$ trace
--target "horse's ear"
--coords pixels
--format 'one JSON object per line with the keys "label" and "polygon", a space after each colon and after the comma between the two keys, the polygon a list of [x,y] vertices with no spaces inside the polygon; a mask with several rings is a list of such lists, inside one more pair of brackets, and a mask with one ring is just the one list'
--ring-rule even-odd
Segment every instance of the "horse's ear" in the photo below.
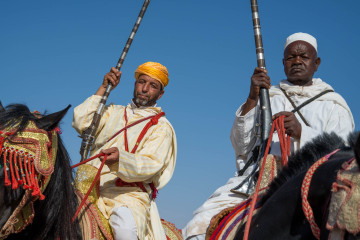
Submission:
{"label": "horse's ear", "polygon": [[58,112],[47,115],[39,119],[35,120],[36,126],[47,131],[50,131],[57,127],[62,118],[64,117],[71,105],[68,105],[66,108]]}
{"label": "horse's ear", "polygon": [[0,112],[6,111],[1,102],[0,100]]}

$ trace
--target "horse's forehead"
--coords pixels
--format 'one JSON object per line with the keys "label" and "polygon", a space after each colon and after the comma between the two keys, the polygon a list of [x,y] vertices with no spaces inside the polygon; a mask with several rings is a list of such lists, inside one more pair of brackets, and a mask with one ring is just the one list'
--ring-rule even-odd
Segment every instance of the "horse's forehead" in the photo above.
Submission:
{"label": "horse's forehead", "polygon": [[[11,136],[4,141],[2,150],[4,150],[10,153],[13,152],[19,155],[25,155],[33,157],[36,169],[40,174],[46,176],[50,175],[53,171],[53,167],[54,167],[57,149],[57,135],[55,131],[48,132],[44,130],[37,127],[34,121],[29,121],[26,126],[22,131],[15,134]],[[15,131],[17,126],[12,126],[7,128],[5,134]]]}
{"label": "horse's forehead", "polygon": [[49,142],[50,140],[49,135],[50,137],[51,133],[37,127],[35,123],[33,121],[29,121],[26,126],[24,130],[18,133],[17,136],[26,139],[33,139],[39,141],[43,143],[45,142]]}

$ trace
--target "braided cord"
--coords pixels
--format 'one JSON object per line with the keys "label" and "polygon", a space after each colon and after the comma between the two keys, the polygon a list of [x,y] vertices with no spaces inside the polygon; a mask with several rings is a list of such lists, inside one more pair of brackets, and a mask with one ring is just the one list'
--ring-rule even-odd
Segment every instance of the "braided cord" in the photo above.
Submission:
{"label": "braided cord", "polygon": [[312,165],[306,173],[301,188],[302,208],[305,216],[307,219],[310,225],[312,232],[316,239],[320,240],[320,229],[316,223],[315,220],[313,211],[308,201],[308,194],[312,178],[317,168],[327,161],[331,155],[335,154],[340,149],[336,149],[336,150],[329,154],[321,158]]}

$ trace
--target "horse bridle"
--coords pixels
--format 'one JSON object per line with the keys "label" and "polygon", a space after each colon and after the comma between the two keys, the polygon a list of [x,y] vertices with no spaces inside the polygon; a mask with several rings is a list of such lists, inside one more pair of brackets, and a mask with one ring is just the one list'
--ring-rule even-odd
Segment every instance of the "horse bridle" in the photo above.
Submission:
{"label": "horse bridle", "polygon": [[0,130],[0,157],[3,164],[4,172],[5,186],[14,190],[22,188],[26,191],[20,202],[0,231],[0,239],[4,239],[9,235],[13,233],[19,233],[28,225],[32,222],[35,214],[33,204],[37,199],[41,200],[45,199],[43,193],[49,183],[52,172],[53,174],[56,157],[58,136],[55,129],[49,132],[38,128],[33,121],[29,121],[28,125],[21,132],[17,132],[10,128]]}

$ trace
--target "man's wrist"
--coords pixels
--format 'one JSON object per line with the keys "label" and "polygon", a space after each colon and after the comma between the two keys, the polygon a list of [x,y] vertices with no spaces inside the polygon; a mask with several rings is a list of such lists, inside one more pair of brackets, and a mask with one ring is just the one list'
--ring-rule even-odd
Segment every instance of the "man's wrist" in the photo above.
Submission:
{"label": "man's wrist", "polygon": [[103,96],[106,90],[107,89],[103,87],[103,86],[102,84],[96,92],[95,95]]}
{"label": "man's wrist", "polygon": [[252,99],[249,97],[248,96],[247,100],[244,105],[243,110],[241,114],[241,116],[244,116],[245,115],[252,109],[257,105],[257,100]]}

